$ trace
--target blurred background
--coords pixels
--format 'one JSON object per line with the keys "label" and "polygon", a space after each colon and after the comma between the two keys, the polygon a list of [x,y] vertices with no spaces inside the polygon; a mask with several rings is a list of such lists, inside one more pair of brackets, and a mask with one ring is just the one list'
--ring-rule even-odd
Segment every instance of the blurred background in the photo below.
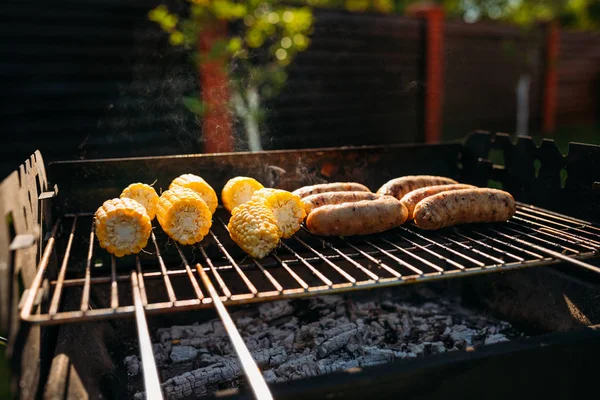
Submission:
{"label": "blurred background", "polygon": [[[0,69],[3,80],[1,120],[3,142],[0,172],[4,177],[38,148],[48,162],[54,160],[158,155],[460,140],[474,129],[555,139],[566,152],[569,140],[600,144],[600,0],[443,0],[430,2],[402,0],[60,0],[52,1],[24,0],[3,2],[0,27]],[[9,396],[0,383],[0,399]]]}

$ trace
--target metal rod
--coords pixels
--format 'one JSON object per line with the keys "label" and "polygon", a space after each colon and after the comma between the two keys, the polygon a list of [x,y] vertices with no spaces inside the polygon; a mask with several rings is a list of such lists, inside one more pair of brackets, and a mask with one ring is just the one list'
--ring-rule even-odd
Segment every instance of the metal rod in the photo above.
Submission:
{"label": "metal rod", "polygon": [[167,269],[161,254],[154,232],[152,232],[151,237],[154,244],[156,250],[156,254],[167,293],[170,302],[174,303],[177,299],[174,292],[170,279],[167,273]]}
{"label": "metal rod", "polygon": [[118,308],[118,289],[116,277],[116,259],[114,255],[112,255],[111,258],[111,307],[113,311]]}
{"label": "metal rod", "polygon": [[[462,258],[478,266],[484,266],[484,263],[457,251],[426,237],[416,232],[414,232],[404,227],[399,227],[404,231],[420,238],[421,239],[426,241],[434,245],[443,249],[444,250]],[[463,269],[462,265],[458,268]]]}
{"label": "metal rod", "polygon": [[143,370],[146,399],[159,400],[163,399],[161,387],[152,347],[147,323],[141,298],[136,272],[131,271],[132,292],[135,311],[135,316],[138,338]]}
{"label": "metal rod", "polygon": [[[524,218],[513,216],[512,221],[521,221],[527,224],[537,226],[541,229],[547,230],[555,233],[562,236],[566,236],[571,238],[579,242],[583,242],[587,244],[592,244],[596,246],[596,247],[600,247],[600,242],[596,241],[592,239],[576,235],[571,232],[567,232],[566,230],[561,230],[533,221],[528,220]],[[563,229],[569,229],[568,227]]]}
{"label": "metal rod", "polygon": [[257,260],[253,258],[252,260],[253,260],[256,265],[263,273],[275,288],[278,292],[282,292],[283,288],[279,283]]}
{"label": "metal rod", "polygon": [[[521,229],[526,229],[530,231],[559,240],[593,251],[597,251],[598,247],[589,246],[585,244],[580,243],[580,241],[571,239],[568,235],[553,234],[551,230],[547,230],[543,228],[534,228],[511,221],[507,221],[509,225],[513,225]],[[516,229],[511,228],[507,226],[506,229],[511,229],[516,231]]]}
{"label": "metal rod", "polygon": [[440,254],[435,252],[424,246],[420,245],[415,242],[397,234],[396,235],[412,245],[428,253],[444,262],[445,262],[461,270],[465,269],[466,268],[462,265],[454,261],[447,258]]}
{"label": "metal rod", "polygon": [[[562,254],[562,253],[551,250],[515,237],[512,237],[512,240],[532,248],[538,251],[549,255],[555,258],[578,266],[600,274],[600,267],[595,266]],[[496,232],[503,236],[510,237],[500,232]]]}
{"label": "metal rod", "polygon": [[[467,250],[486,258],[491,260],[499,264],[504,264],[505,262],[504,260],[494,257],[486,253],[460,242],[449,237],[444,237],[443,239],[447,240]],[[437,237],[441,237],[438,234]]]}
{"label": "metal rod", "polygon": [[325,257],[325,256],[312,247],[307,244],[299,238],[295,237],[293,238],[300,243],[310,251],[312,252],[329,265],[337,272],[345,278],[349,283],[355,284],[356,280],[345,271]]}
{"label": "metal rod", "polygon": [[346,240],[342,237],[339,237],[345,244],[359,253],[369,260],[373,262],[380,267],[392,275],[397,278],[401,278],[402,275],[397,271],[387,265],[380,260],[376,259],[371,255],[358,248]]}
{"label": "metal rod", "polygon": [[300,262],[309,268],[311,272],[315,275],[326,285],[330,287],[333,285],[332,281],[331,281],[320,272],[316,269],[307,261],[301,256],[298,254],[286,244],[282,242],[281,245],[294,255]]}
{"label": "metal rod", "polygon": [[89,308],[89,299],[91,280],[91,267],[93,255],[94,243],[94,222],[92,222],[91,227],[89,239],[89,243],[88,252],[86,259],[86,265],[84,285],[82,295],[81,306],[80,310],[85,313]]}
{"label": "metal rod", "polygon": [[282,266],[303,289],[306,290],[309,288],[309,285],[303,280],[288,266],[286,261],[281,260],[275,253],[273,256]]}
{"label": "metal rod", "polygon": [[489,244],[476,239],[465,235],[457,231],[455,234],[466,239],[471,242],[473,242],[477,244],[487,248],[504,255],[509,257],[520,262],[522,262],[526,260],[524,258],[513,254],[502,249],[496,248],[496,247]]}
{"label": "metal rod", "polygon": [[393,243],[386,239],[381,240],[396,248],[404,252],[404,253],[426,265],[427,265],[432,268],[439,272],[444,272],[444,269],[429,261],[424,259],[421,257],[415,254],[409,252],[397,245],[397,244]]}
{"label": "metal rod", "polygon": [[[216,235],[211,230],[209,233],[217,245],[219,249],[225,256],[228,259],[252,294],[257,295],[258,291],[255,287],[240,268],[232,257],[222,244],[218,239]],[[227,230],[227,228],[223,221],[219,217],[219,220],[223,225]]]}
{"label": "metal rod", "polygon": [[370,246],[374,248],[381,253],[397,262],[402,265],[411,270],[419,275],[423,275],[423,271],[413,266],[407,262],[397,257],[389,252],[367,240],[365,242]]}
{"label": "metal rod", "polygon": [[584,226],[589,229],[595,230],[600,232],[600,228],[593,226],[593,223],[589,221],[586,221],[548,210],[538,208],[534,206],[528,205],[524,205],[520,204],[522,208],[533,213],[540,215],[548,216],[566,222],[574,224],[578,224],[580,226]]}
{"label": "metal rod", "polygon": [[74,238],[77,222],[77,216],[75,216],[73,220],[71,231],[69,237],[61,266],[52,298],[49,310],[50,316],[55,315],[58,309],[60,299],[62,292],[62,288],[64,281],[69,258]]}
{"label": "metal rod", "polygon": [[367,269],[353,259],[349,257],[329,242],[323,239],[319,238],[319,239],[323,245],[328,247],[334,251],[361,271],[368,276],[373,280],[378,281],[380,277]]}
{"label": "metal rod", "polygon": [[37,293],[48,265],[55,243],[56,234],[60,223],[60,218],[54,225],[49,239],[38,267],[36,275],[27,293],[21,313],[21,318],[26,320],[29,316],[36,298]]}
{"label": "metal rod", "polygon": [[251,355],[228,312],[221,301],[219,296],[210,279],[199,263],[196,268],[209,294],[220,317],[224,327],[229,336],[230,340],[243,368],[256,399],[261,400],[268,400],[273,399],[272,395],[259,369]]}
{"label": "metal rod", "polygon": [[140,293],[143,307],[144,306],[148,305],[147,294],[145,289],[145,285],[143,272],[141,268],[141,263],[139,258],[140,257],[136,255],[135,260],[136,258],[136,268],[138,275],[139,279],[138,280],[138,286],[140,289]]}
{"label": "metal rod", "polygon": [[182,251],[178,243],[174,243],[177,249],[181,259],[191,283],[198,300],[202,301],[205,298],[194,275],[189,265],[187,260]]}
{"label": "metal rod", "polygon": [[522,215],[527,217],[537,219],[535,220],[546,222],[554,225],[573,230],[577,231],[587,235],[591,235],[593,236],[600,237],[600,234],[596,234],[594,233],[588,232],[578,227],[569,226],[562,223],[561,223],[544,218],[533,215],[528,214],[518,210],[517,209],[516,214]]}
{"label": "metal rod", "polygon": [[217,280],[218,283],[225,296],[225,297],[230,298],[232,294],[231,293],[227,286],[218,272],[215,268],[213,264],[211,259],[210,259],[202,246],[198,246],[210,269]]}

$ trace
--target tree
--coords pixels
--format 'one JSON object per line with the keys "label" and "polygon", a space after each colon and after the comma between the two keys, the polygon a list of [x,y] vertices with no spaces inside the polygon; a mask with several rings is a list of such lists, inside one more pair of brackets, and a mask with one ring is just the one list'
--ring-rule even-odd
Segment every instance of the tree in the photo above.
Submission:
{"label": "tree", "polygon": [[[169,41],[176,46],[185,46],[196,51],[198,38],[202,31],[212,29],[221,21],[227,21],[231,27],[228,37],[213,43],[212,47],[207,54],[197,54],[195,58],[200,63],[216,58],[224,59],[230,81],[231,105],[232,111],[243,123],[250,152],[261,150],[260,125],[264,120],[264,112],[261,106],[264,101],[277,95],[285,84],[287,77],[286,69],[298,54],[309,47],[313,23],[313,7],[344,8],[353,12],[372,11],[388,13],[394,11],[394,2],[389,0],[196,0],[190,0],[189,15],[178,15],[171,12],[166,5],[160,5],[149,12],[149,19],[159,24],[162,29],[169,34]],[[193,111],[200,114],[206,109],[199,99],[188,99],[187,106]]]}

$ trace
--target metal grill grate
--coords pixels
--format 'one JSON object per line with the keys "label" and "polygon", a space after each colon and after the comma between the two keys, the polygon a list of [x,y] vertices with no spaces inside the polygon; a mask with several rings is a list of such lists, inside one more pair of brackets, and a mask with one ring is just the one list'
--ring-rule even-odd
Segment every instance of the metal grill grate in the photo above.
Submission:
{"label": "metal grill grate", "polygon": [[[421,282],[551,264],[566,261],[600,273],[599,269],[580,260],[600,255],[600,228],[591,223],[520,203],[516,215],[507,223],[466,225],[435,231],[422,231],[410,223],[382,234],[362,237],[316,237],[304,229],[283,243],[271,256],[259,261],[246,256],[231,240],[226,230],[227,213],[219,208],[214,217],[213,229],[203,242],[194,246],[181,246],[170,240],[157,225],[146,250],[138,255],[116,259],[99,247],[95,239],[91,214],[67,215],[55,225],[33,284],[24,297],[21,313],[22,319],[35,323],[50,324],[134,315],[135,309],[132,295],[139,289],[143,306],[148,314],[212,307],[211,290],[215,290],[225,305]],[[47,276],[46,269],[54,246],[61,241],[57,235],[62,224],[70,233],[65,235],[59,270],[56,276]],[[32,313],[32,305],[46,294],[50,296],[49,308],[37,314]]]}

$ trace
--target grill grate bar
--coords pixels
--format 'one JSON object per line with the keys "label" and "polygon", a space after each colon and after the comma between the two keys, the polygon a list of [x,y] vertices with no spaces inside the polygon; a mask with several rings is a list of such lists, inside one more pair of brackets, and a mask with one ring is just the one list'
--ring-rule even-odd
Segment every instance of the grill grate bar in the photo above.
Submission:
{"label": "grill grate bar", "polygon": [[287,262],[286,262],[281,259],[275,254],[273,256],[290,275],[305,291],[308,290],[309,286],[306,282],[299,277],[288,265]]}
{"label": "grill grate bar", "polygon": [[[585,235],[589,235],[600,238],[600,235],[586,231],[585,230],[575,226],[571,226],[555,221],[546,218],[538,217],[534,215],[531,215],[521,211],[517,210],[515,214],[519,215],[535,219],[535,220],[545,222],[557,226],[564,228],[573,230],[581,233]],[[596,243],[600,243],[600,242],[594,241]]]}
{"label": "grill grate bar", "polygon": [[314,253],[319,258],[324,261],[349,282],[352,284],[356,284],[356,279],[355,279],[345,271],[335,264],[321,253],[315,249],[299,238],[294,236],[294,239],[301,244],[308,250]]}
{"label": "grill grate bar", "polygon": [[286,244],[282,242],[282,247],[283,247],[293,254],[299,261],[307,267],[308,267],[310,271],[322,281],[326,286],[331,287],[333,286],[333,283],[320,272],[316,269],[308,262],[301,256],[292,249]]}
{"label": "grill grate bar", "polygon": [[[386,239],[383,239],[383,241],[415,259],[426,265],[427,265],[439,272],[444,272],[444,269],[429,261],[421,257],[406,250],[394,243],[393,243]],[[423,247],[419,247],[424,250],[425,248]]]}
{"label": "grill grate bar", "polygon": [[364,273],[369,276],[372,280],[377,281],[381,278],[380,277],[367,269],[344,253],[332,244],[324,239],[319,238],[315,236],[324,246],[328,247],[334,251],[347,261],[349,262]]}
{"label": "grill grate bar", "polygon": [[82,291],[81,307],[80,309],[84,314],[89,308],[89,300],[91,280],[91,267],[93,255],[95,234],[94,229],[94,224],[92,221],[92,226],[90,229],[89,241],[88,254],[86,260],[86,264],[83,293]]}
{"label": "grill grate bar", "polygon": [[116,277],[116,260],[115,256],[111,256],[111,308],[113,311],[117,309],[119,304],[118,297],[118,289]]}
{"label": "grill grate bar", "polygon": [[[451,253],[472,263],[480,267],[485,266],[485,263],[474,259],[465,254],[459,252],[449,247],[435,241],[415,232],[404,227],[400,227],[400,229],[432,244],[443,249],[444,250]],[[464,267],[457,263],[460,269],[464,269]]]}
{"label": "grill grate bar", "polygon": [[581,237],[570,232],[568,232],[544,225],[539,223],[515,216],[512,220],[520,221],[534,226],[538,226],[546,231],[550,231],[560,235],[569,237],[576,241],[580,243],[582,242],[588,244],[594,244],[596,248],[600,248],[600,242],[595,241],[591,239]]}
{"label": "grill grate bar", "polygon": [[[231,263],[252,294],[255,295],[259,292],[255,287],[250,281],[229,253],[225,248],[221,242],[211,230],[209,233],[217,245],[219,249]],[[227,231],[227,226],[219,217],[218,219]]]}
{"label": "grill grate bar", "polygon": [[202,246],[198,246],[202,254],[210,269],[218,283],[226,298],[231,298],[231,293],[229,289],[213,264],[212,260],[208,256],[206,252]]}
{"label": "grill grate bar", "polygon": [[[71,216],[71,232],[63,249],[57,249],[62,258],[57,279],[50,281],[50,304],[48,313],[32,313],[33,305],[42,288],[50,255],[56,245],[59,223],[55,224],[32,285],[24,296],[22,318],[33,323],[47,324],[130,316],[134,316],[134,305],[120,304],[119,294],[126,293],[131,282],[130,272],[135,272],[140,301],[146,313],[153,314],[182,310],[212,307],[213,299],[208,295],[195,262],[191,264],[186,250],[199,251],[204,273],[213,282],[223,304],[227,305],[283,298],[404,284],[552,264],[565,261],[600,273],[600,268],[590,266],[582,260],[600,255],[600,247],[595,245],[596,231],[581,221],[540,209],[518,205],[519,214],[506,223],[463,225],[436,231],[424,231],[410,223],[382,234],[348,238],[338,236],[325,238],[313,235],[305,228],[292,238],[281,241],[281,247],[261,261],[250,258],[233,243],[226,231],[226,214],[220,208],[215,215],[215,225],[206,240],[194,246],[180,246],[154,230],[151,243],[156,251],[142,253],[134,257],[117,258],[97,253],[93,225],[83,221],[90,216],[79,214]],[[76,305],[77,311],[62,310],[66,288],[82,289],[81,304]],[[91,307],[90,294],[92,290],[101,290],[101,284],[108,287],[106,299]],[[82,224],[91,228],[89,232],[77,234]],[[82,244],[87,248],[82,252],[75,251]],[[94,258],[106,260],[100,265]]]}
{"label": "grill grate bar", "polygon": [[[418,274],[419,275],[423,275],[423,271],[413,266],[407,262],[394,255],[380,247],[367,240],[366,243],[377,250],[381,253],[390,258],[414,272]],[[399,247],[400,250],[405,251],[404,249],[400,248]]]}
{"label": "grill grate bar", "polygon": [[[596,226],[591,222],[578,219],[561,214],[547,210],[541,209],[534,206],[519,203],[523,209],[535,214],[546,216],[565,222],[573,224],[573,223],[577,223],[579,226],[583,226],[587,229],[595,231],[600,233],[600,228]],[[595,236],[600,236],[599,234]]]}
{"label": "grill grate bar", "polygon": [[59,273],[56,286],[55,291],[52,297],[49,313],[52,318],[57,312],[61,296],[62,288],[65,279],[67,266],[69,259],[77,225],[78,217],[76,216],[73,221],[67,245]]}
{"label": "grill grate bar", "polygon": [[189,278],[191,284],[193,288],[198,301],[202,302],[204,299],[204,295],[201,290],[199,285],[190,267],[186,258],[183,253],[179,244],[175,243],[176,248],[180,257],[185,268],[185,271]]}
{"label": "grill grate bar", "polygon": [[513,254],[504,250],[498,248],[480,240],[473,238],[462,233],[457,230],[455,233],[459,236],[469,241],[486,248],[504,255],[505,256],[509,257],[518,262],[524,262],[525,260],[524,258]]}
{"label": "grill grate bar", "polygon": [[[573,240],[567,235],[564,236],[560,234],[567,232],[560,231],[556,234],[550,233],[553,231],[542,228],[534,228],[514,222],[515,221],[508,221],[508,225],[519,227],[519,228],[524,229],[549,237],[574,245],[587,249],[589,251],[594,251],[598,250],[598,247],[590,246],[585,243],[583,243],[579,240]],[[507,230],[509,228],[507,225]]]}
{"label": "grill grate bar", "polygon": [[382,261],[375,258],[371,255],[368,253],[361,250],[344,239],[340,237],[340,239],[344,240],[345,244],[349,247],[356,251],[364,257],[382,268],[397,278],[401,278],[402,276],[400,273],[384,263]]}
{"label": "grill grate bar", "polygon": [[144,275],[141,267],[141,263],[139,257],[140,256],[136,256],[136,267],[138,279],[138,286],[140,293],[141,300],[142,304],[144,307],[148,305],[147,293],[145,287],[144,279]]}
{"label": "grill grate bar", "polygon": [[[497,258],[479,250],[469,246],[459,241],[453,239],[449,237],[444,237],[443,239],[447,240],[456,245],[468,251],[472,252],[490,260],[498,264],[504,264],[505,262],[504,260]],[[439,235],[434,235],[439,238],[441,236]]]}

